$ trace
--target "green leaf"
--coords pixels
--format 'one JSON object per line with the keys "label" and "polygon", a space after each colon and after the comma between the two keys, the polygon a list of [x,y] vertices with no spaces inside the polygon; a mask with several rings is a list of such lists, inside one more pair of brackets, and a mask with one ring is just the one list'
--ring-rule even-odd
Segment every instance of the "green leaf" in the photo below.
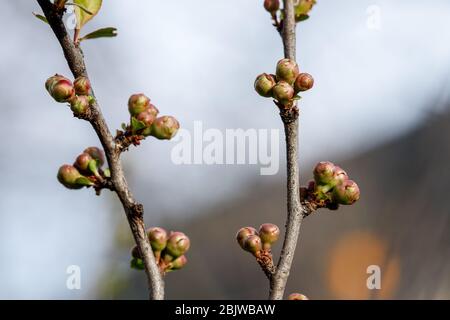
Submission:
{"label": "green leaf", "polygon": [[300,100],[302,97],[298,95],[297,95],[293,97],[293,100]]}
{"label": "green leaf", "polygon": [[309,18],[309,14],[308,14],[316,3],[316,0],[300,0],[299,4],[295,6],[295,16],[296,22],[299,22],[307,20]]}
{"label": "green leaf", "polygon": [[301,22],[306,20],[309,19],[309,15],[305,14],[302,14],[298,16],[296,14],[295,18],[296,22]]}
{"label": "green leaf", "polygon": [[86,13],[90,15],[93,15],[93,13],[87,9],[87,8],[80,4],[74,3],[68,3],[65,5],[69,5],[77,7],[84,11]]}
{"label": "green leaf", "polygon": [[145,268],[142,260],[137,258],[133,258],[130,263],[130,267],[133,269],[142,270]]}
{"label": "green leaf", "polygon": [[93,158],[90,162],[89,160],[88,167],[89,171],[93,173],[96,177],[99,177],[98,169],[99,165],[99,161],[94,159]]}
{"label": "green leaf", "polygon": [[94,185],[94,183],[86,177],[80,177],[76,179],[75,184],[82,186],[90,186]]}
{"label": "green leaf", "polygon": [[131,125],[133,132],[139,131],[140,130],[146,128],[146,126],[143,122],[136,119],[137,118],[132,117],[131,120]]}
{"label": "green leaf", "polygon": [[102,5],[102,0],[74,0],[75,9],[75,13],[77,20],[77,24],[76,29],[81,30],[82,27],[96,15],[99,11]]}
{"label": "green leaf", "polygon": [[99,29],[86,35],[79,39],[79,41],[83,41],[84,40],[101,38],[110,37],[116,37],[117,35],[117,29],[113,27],[109,27],[105,28]]}
{"label": "green leaf", "polygon": [[43,21],[43,22],[48,24],[48,21],[46,17],[42,15],[35,12],[33,12],[33,15],[40,20]]}
{"label": "green leaf", "polygon": [[103,173],[105,177],[109,178],[111,177],[111,173],[109,168],[105,168],[107,169],[103,170]]}
{"label": "green leaf", "polygon": [[121,127],[125,132],[127,129],[127,124],[126,123],[122,123],[121,126]]}

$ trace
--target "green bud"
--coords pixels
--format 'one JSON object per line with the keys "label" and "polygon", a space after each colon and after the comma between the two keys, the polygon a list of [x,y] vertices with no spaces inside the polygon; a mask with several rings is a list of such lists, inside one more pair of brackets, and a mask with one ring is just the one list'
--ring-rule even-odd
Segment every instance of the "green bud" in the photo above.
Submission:
{"label": "green bud", "polygon": [[130,267],[137,270],[144,270],[145,268],[145,266],[143,260],[139,258],[133,258],[130,263]]}
{"label": "green bud", "polygon": [[142,259],[142,255],[141,254],[138,246],[136,245],[132,248],[131,252],[131,256],[134,258],[138,259]]}
{"label": "green bud", "polygon": [[314,84],[314,80],[312,76],[310,74],[306,73],[300,73],[297,77],[294,84],[294,88],[296,92],[299,92],[308,90],[312,88]]}
{"label": "green bud", "polygon": [[271,97],[272,95],[272,90],[276,83],[274,76],[264,73],[257,77],[254,83],[254,87],[257,93],[262,96],[265,97]]}
{"label": "green bud", "polygon": [[88,173],[89,171],[89,164],[93,159],[90,155],[86,153],[81,153],[76,159],[73,166],[81,172],[84,173]]}
{"label": "green bud", "polygon": [[168,140],[174,137],[180,127],[179,123],[174,117],[170,116],[161,116],[163,117],[156,118],[152,125],[150,135],[154,136],[155,138],[163,140],[164,139]]}
{"label": "green bud", "polygon": [[86,113],[89,108],[90,104],[90,98],[87,96],[76,96],[70,101],[71,109],[75,115],[82,115]]}
{"label": "green bud", "polygon": [[166,246],[168,238],[167,232],[165,229],[158,227],[154,227],[152,228],[151,228],[147,231],[149,240],[151,245],[154,252],[159,252],[166,248]]}
{"label": "green bud", "polygon": [[296,79],[299,74],[299,68],[296,62],[290,59],[282,59],[277,63],[276,72],[277,79],[280,80],[286,81],[288,84],[293,85]]}
{"label": "green bud", "polygon": [[279,101],[279,102],[284,104],[290,101],[294,96],[294,90],[292,86],[286,82],[284,81],[279,81],[272,89],[273,93],[272,93],[274,98]]}
{"label": "green bud", "polygon": [[182,268],[187,264],[187,259],[185,255],[182,255],[175,259],[171,262],[169,264],[167,268],[169,270],[167,271],[178,270]]}
{"label": "green bud", "polygon": [[288,296],[288,300],[309,300],[305,295],[298,293],[293,293]]}
{"label": "green bud", "polygon": [[360,191],[358,185],[352,180],[347,180],[337,185],[334,189],[334,196],[337,202],[344,205],[350,205],[359,200],[360,196]]}
{"label": "green bud", "polygon": [[60,167],[57,176],[59,182],[69,189],[80,189],[85,186],[92,186],[93,182],[81,175],[79,171],[74,167],[70,165],[64,165]]}
{"label": "green bud", "polygon": [[168,254],[174,258],[176,258],[184,254],[189,249],[190,245],[190,241],[189,239],[184,233],[180,232],[171,232],[171,233],[167,242],[166,250]]}
{"label": "green bud", "polygon": [[237,232],[236,237],[237,240],[242,249],[246,250],[245,249],[244,243],[248,236],[253,235],[257,235],[258,233],[258,232],[255,228],[251,227],[243,227]]}
{"label": "green bud", "polygon": [[323,185],[332,184],[334,179],[335,165],[332,163],[328,161],[323,161],[316,164],[316,165],[313,172],[315,181],[317,185]]}
{"label": "green bud", "polygon": [[347,180],[348,180],[348,176],[346,172],[341,167],[337,166],[335,166],[334,173],[334,185],[336,185],[341,183]]}
{"label": "green bud", "polygon": [[70,101],[75,95],[75,90],[74,90],[72,82],[68,79],[64,77],[59,75],[55,75],[47,80],[45,85],[48,92],[56,101],[61,103]]}
{"label": "green bud", "polygon": [[104,154],[102,150],[96,147],[89,147],[84,150],[83,153],[86,153],[90,155],[93,159],[98,161],[98,167],[102,167],[105,162],[105,158]]}
{"label": "green bud", "polygon": [[265,223],[260,226],[259,232],[259,236],[263,244],[269,244],[269,245],[274,243],[278,240],[280,233],[280,229],[276,225],[269,223]]}
{"label": "green bud", "polygon": [[149,109],[146,110],[138,114],[136,117],[137,120],[143,122],[147,128],[151,126],[155,120],[156,119],[156,115],[153,114],[155,113],[150,112]]}
{"label": "green bud", "polygon": [[267,11],[271,13],[275,13],[279,8],[280,7],[280,3],[279,0],[265,0],[264,3],[264,7]]}
{"label": "green bud", "polygon": [[245,250],[251,253],[256,256],[262,249],[262,245],[261,238],[257,235],[249,235],[244,242],[244,250]]}
{"label": "green bud", "polygon": [[150,99],[146,96],[143,94],[134,94],[129,98],[128,105],[128,109],[131,116],[135,116],[144,111],[148,109],[150,104]]}
{"label": "green bud", "polygon": [[81,95],[88,96],[90,93],[91,89],[91,85],[89,79],[86,77],[80,76],[82,77],[78,77],[74,82],[74,88],[77,95]]}

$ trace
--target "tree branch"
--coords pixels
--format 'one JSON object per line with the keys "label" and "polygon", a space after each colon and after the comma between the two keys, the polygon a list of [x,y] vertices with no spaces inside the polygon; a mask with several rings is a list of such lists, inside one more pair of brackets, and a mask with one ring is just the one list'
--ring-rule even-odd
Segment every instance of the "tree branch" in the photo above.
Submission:
{"label": "tree branch", "polygon": [[[300,228],[303,217],[308,215],[307,210],[302,205],[300,201],[299,171],[298,158],[298,110],[295,104],[290,109],[281,109],[280,114],[284,125],[286,140],[287,164],[287,206],[288,212],[287,217],[285,237],[279,261],[275,273],[270,279],[270,291],[269,298],[272,300],[282,300],[291,267],[296,247]],[[293,0],[284,0],[284,14],[282,36],[285,58],[296,61],[296,36],[295,29],[296,25]]]}
{"label": "tree branch", "polygon": [[[135,241],[142,255],[146,273],[148,280],[148,285],[150,292],[150,299],[159,300],[164,299],[164,283],[160,272],[155,260],[146,232],[143,218],[144,210],[142,205],[136,202],[128,186],[123,170],[120,158],[120,151],[116,144],[103,116],[96,99],[91,107],[88,119],[95,131],[103,147],[111,173],[111,179],[114,189],[118,196],[122,204],[128,220]],[[84,59],[81,49],[75,45],[68,33],[62,20],[63,11],[58,9],[48,0],[37,0],[43,11],[53,31],[61,46],[70,69],[75,78],[82,76],[88,77]]]}

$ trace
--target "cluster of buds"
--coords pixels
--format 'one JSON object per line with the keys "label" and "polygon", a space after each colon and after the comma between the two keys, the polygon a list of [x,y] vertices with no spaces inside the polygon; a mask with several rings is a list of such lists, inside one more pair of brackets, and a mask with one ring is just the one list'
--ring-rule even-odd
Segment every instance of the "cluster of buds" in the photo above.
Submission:
{"label": "cluster of buds", "polygon": [[314,169],[314,180],[309,182],[308,187],[301,190],[302,199],[304,199],[311,203],[313,203],[318,207],[326,207],[333,210],[338,209],[339,205],[350,205],[356,202],[360,197],[360,191],[358,185],[354,181],[349,179],[348,174],[343,169],[329,161],[324,161],[317,164]]}
{"label": "cluster of buds", "polygon": [[139,136],[143,137],[152,136],[158,139],[165,140],[169,140],[175,136],[180,126],[178,121],[173,116],[162,116],[158,117],[159,111],[151,102],[151,101],[145,94],[133,94],[129,99],[128,104],[128,108],[131,118],[129,126],[124,128],[128,131],[131,131],[132,136]]}
{"label": "cluster of buds", "polygon": [[[169,234],[165,229],[158,227],[153,227],[148,230],[147,233],[152,250],[160,270],[163,274],[172,271],[181,269],[186,265],[187,261],[185,254],[188,250],[190,246],[190,240],[184,233],[171,231]],[[131,267],[140,270],[144,269],[144,265],[141,254],[138,247],[136,245],[131,252],[132,258],[131,263]]]}
{"label": "cluster of buds", "polygon": [[[296,0],[294,3],[295,8],[294,13],[296,22],[300,22],[305,20],[309,18],[309,13],[313,7],[316,3],[316,0]],[[264,0],[264,6],[265,10],[269,12],[274,20],[274,24],[281,32],[281,24],[278,19],[277,13],[280,8],[280,0]],[[283,21],[284,15],[280,13],[280,19]]]}
{"label": "cluster of buds", "polygon": [[276,225],[269,223],[265,223],[260,226],[259,231],[252,227],[244,227],[239,230],[236,235],[237,242],[238,242],[242,249],[249,252],[258,258],[265,252],[270,252],[272,244],[278,240],[280,233],[280,229]]}
{"label": "cluster of buds", "polygon": [[87,114],[90,106],[95,99],[90,95],[91,91],[91,86],[88,78],[82,76],[77,78],[73,83],[68,79],[63,76],[56,74],[48,79],[45,84],[45,86],[50,95],[59,103],[68,103],[75,116],[83,116]]}
{"label": "cluster of buds", "polygon": [[255,81],[254,86],[255,89],[258,94],[264,97],[270,97],[275,99],[280,106],[289,107],[293,105],[293,101],[299,99],[298,93],[304,91],[311,89],[313,87],[314,81],[313,77],[307,73],[300,73],[299,68],[296,62],[290,59],[282,59],[277,63],[276,74],[268,74],[264,73],[258,76]]}
{"label": "cluster of buds", "polygon": [[99,191],[104,185],[105,179],[110,177],[109,169],[102,170],[102,167],[105,162],[103,151],[96,147],[89,147],[82,152],[76,159],[72,166],[67,164],[60,167],[57,176],[58,181],[68,189],[80,189],[84,187],[94,187]]}
{"label": "cluster of buds", "polygon": [[308,300],[310,299],[306,296],[300,293],[293,293],[288,296],[288,300]]}

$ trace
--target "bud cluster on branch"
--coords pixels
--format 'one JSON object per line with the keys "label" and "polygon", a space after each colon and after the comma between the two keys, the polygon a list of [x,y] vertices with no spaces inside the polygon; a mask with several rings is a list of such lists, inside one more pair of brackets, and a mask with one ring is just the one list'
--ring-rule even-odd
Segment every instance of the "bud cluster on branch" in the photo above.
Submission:
{"label": "bud cluster on branch", "polygon": [[86,118],[89,114],[89,108],[94,100],[93,96],[91,95],[91,86],[89,80],[85,77],[78,77],[73,83],[68,79],[63,76],[56,74],[48,79],[45,84],[45,86],[50,95],[59,103],[69,103],[74,115],[80,118]]}
{"label": "bud cluster on branch", "polygon": [[80,189],[84,187],[94,187],[99,195],[100,190],[104,188],[112,188],[108,181],[110,177],[110,173],[109,169],[101,169],[105,162],[105,159],[103,151],[96,147],[89,147],[82,152],[76,159],[72,166],[67,164],[60,167],[57,176],[58,181],[68,189]]}
{"label": "bud cluster on branch", "polygon": [[360,191],[358,185],[354,181],[349,179],[348,174],[343,169],[329,161],[324,161],[317,164],[316,165],[313,172],[314,176],[314,180],[310,181],[307,187],[301,187],[301,196],[303,201],[306,201],[311,204],[316,208],[326,207],[331,210],[337,210],[340,205],[351,205],[360,199]]}
{"label": "bud cluster on branch", "polygon": [[269,223],[265,223],[260,226],[259,231],[252,227],[244,227],[240,229],[236,235],[237,242],[238,242],[242,249],[251,253],[256,257],[260,256],[262,251],[268,251],[270,252],[272,244],[278,240],[280,233],[278,226]]}
{"label": "bud cluster on branch", "polygon": [[293,105],[293,101],[300,99],[298,93],[312,88],[314,84],[314,79],[309,73],[300,73],[298,65],[295,61],[288,59],[282,59],[277,63],[276,74],[271,74],[263,73],[256,78],[254,85],[256,91],[260,96],[274,98],[278,103],[278,105],[287,108],[291,107]]}
{"label": "bud cluster on branch", "polygon": [[[147,234],[156,261],[162,274],[183,268],[187,264],[187,259],[184,254],[190,249],[190,240],[184,233],[171,231],[169,234],[165,229],[158,227],[154,227],[147,230]],[[135,269],[142,270],[144,269],[144,264],[142,260],[142,256],[137,246],[134,246],[131,252],[132,258],[131,263],[131,267]]]}

